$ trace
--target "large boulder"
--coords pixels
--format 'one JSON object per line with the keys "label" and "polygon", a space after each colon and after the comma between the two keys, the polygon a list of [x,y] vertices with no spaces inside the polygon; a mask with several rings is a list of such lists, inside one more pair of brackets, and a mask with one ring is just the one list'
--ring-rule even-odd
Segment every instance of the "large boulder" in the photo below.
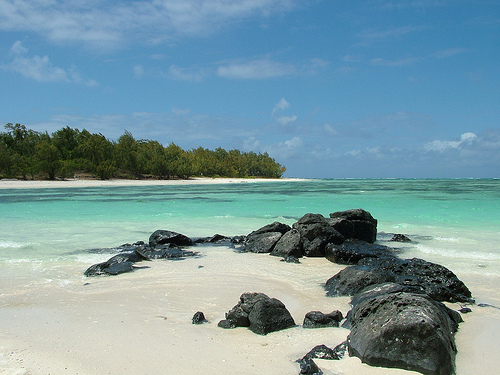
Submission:
{"label": "large boulder", "polygon": [[168,244],[173,244],[179,246],[194,246],[194,241],[190,238],[182,234],[173,231],[165,230],[157,230],[153,233],[152,233],[149,239],[149,243],[150,247],[155,247],[159,245]]}
{"label": "large boulder", "polygon": [[359,266],[377,270],[393,277],[395,282],[400,284],[422,288],[424,293],[436,301],[457,302],[473,302],[471,292],[463,282],[450,270],[444,266],[416,258],[409,259],[391,258],[367,258],[362,260],[358,264]]}
{"label": "large boulder", "polygon": [[457,352],[453,336],[461,319],[458,313],[424,295],[402,292],[396,293],[385,293],[369,298],[360,298],[348,316],[350,323],[351,331],[347,339],[348,350],[350,355],[360,358],[362,362],[375,366],[398,368],[434,375],[451,375],[455,373],[455,357]]}
{"label": "large boulder", "polygon": [[219,322],[218,326],[223,328],[247,327],[252,331],[258,334],[265,335],[272,332],[288,328],[295,326],[295,323],[291,315],[282,302],[274,298],[270,298],[266,294],[260,293],[245,293],[240,296],[240,300],[226,315],[226,319]]}
{"label": "large boulder", "polygon": [[276,244],[280,239],[283,235],[291,229],[288,225],[278,222],[274,222],[248,234],[243,245],[242,250],[247,252],[262,253],[270,253],[274,248]]}
{"label": "large boulder", "polygon": [[393,281],[393,278],[389,275],[378,270],[355,266],[350,266],[345,268],[327,280],[324,286],[327,292],[327,296],[333,297],[340,296],[351,296],[361,291],[368,286]]}
{"label": "large boulder", "polygon": [[354,239],[347,239],[345,242],[339,245],[330,243],[325,247],[325,257],[332,262],[342,264],[357,264],[362,258],[368,258],[391,257],[394,253],[394,249],[383,245],[375,244],[360,240]]}
{"label": "large boulder", "polygon": [[328,280],[324,285],[328,296],[351,295],[358,293],[367,286],[389,282],[393,282],[405,286],[410,286],[416,288],[436,301],[459,302],[473,302],[471,293],[462,281],[458,279],[454,273],[445,267],[416,258],[410,259],[393,258],[365,258],[359,261],[357,265],[347,267]]}
{"label": "large boulder", "polygon": [[292,229],[287,232],[278,240],[270,254],[271,255],[280,257],[287,258],[291,256],[297,258],[302,257],[302,243],[300,234],[297,229]]}
{"label": "large boulder", "polygon": [[348,238],[356,239],[372,243],[375,242],[377,233],[377,220],[373,218],[370,213],[362,209],[350,209],[352,210],[340,211],[329,214],[330,218],[329,223],[347,239]]}
{"label": "large boulder", "polygon": [[344,237],[330,225],[326,218],[320,214],[316,214],[308,213],[298,220],[293,226],[300,234],[302,241],[303,252],[305,256],[314,257],[324,257],[326,245],[330,243],[339,244],[344,243]]}

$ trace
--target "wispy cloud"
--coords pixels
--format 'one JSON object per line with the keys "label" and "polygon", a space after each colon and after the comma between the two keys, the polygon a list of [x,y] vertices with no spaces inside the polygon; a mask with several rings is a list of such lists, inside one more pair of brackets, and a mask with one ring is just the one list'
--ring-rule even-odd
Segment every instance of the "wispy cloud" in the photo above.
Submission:
{"label": "wispy cloud", "polygon": [[283,98],[282,97],[274,107],[272,111],[271,115],[276,121],[282,125],[286,125],[290,123],[294,122],[298,119],[296,115],[283,115],[282,112],[286,110],[290,107],[290,103],[288,102]]}
{"label": "wispy cloud", "polygon": [[422,58],[416,57],[409,57],[411,58],[407,58],[392,60],[390,60],[382,58],[375,58],[371,60],[371,64],[375,66],[392,67],[397,67],[411,65],[421,60],[422,60]]}
{"label": "wispy cloud", "polygon": [[424,149],[427,151],[434,151],[443,153],[450,149],[457,149],[464,146],[469,145],[477,139],[477,135],[471,132],[468,132],[461,135],[460,140],[453,140],[449,141],[437,140],[432,141],[424,145]]}
{"label": "wispy cloud", "polygon": [[395,28],[382,30],[374,29],[369,29],[358,33],[357,37],[365,42],[384,41],[390,39],[399,38],[415,32],[419,32],[427,28],[424,26],[404,26]]}
{"label": "wispy cloud", "polygon": [[272,115],[274,116],[277,112],[282,111],[290,107],[290,103],[284,98],[281,98],[278,102],[274,107],[272,111]]}
{"label": "wispy cloud", "polygon": [[0,30],[9,31],[23,31],[34,32],[55,42],[80,42],[92,48],[100,48],[121,47],[125,40],[135,37],[142,42],[158,43],[169,40],[177,35],[206,35],[231,22],[256,17],[267,17],[293,9],[299,3],[294,0],[264,0],[242,1],[212,0],[213,1],[182,0],[119,1],[111,3],[104,0],[96,0],[84,2],[76,1],[44,1],[22,0],[3,0],[0,5]]}
{"label": "wispy cloud", "polygon": [[269,59],[260,59],[244,62],[237,62],[219,66],[217,70],[217,75],[223,77],[233,79],[263,79],[280,77],[294,74],[296,73],[296,69],[294,65],[273,61]]}
{"label": "wispy cloud", "polygon": [[442,50],[436,52],[433,56],[437,59],[442,59],[447,58],[467,52],[468,51],[464,48],[450,48]]}
{"label": "wispy cloud", "polygon": [[175,65],[171,65],[168,70],[168,72],[164,75],[170,79],[181,81],[199,82],[203,80],[204,74],[201,70],[190,69],[181,67]]}
{"label": "wispy cloud", "polygon": [[98,84],[95,80],[83,80],[82,78],[74,66],[66,69],[55,66],[50,60],[48,56],[28,55],[28,49],[24,47],[20,41],[16,41],[10,49],[10,54],[12,60],[5,68],[16,72],[27,78],[40,82],[57,82],[59,81],[75,83],[82,83],[91,86]]}

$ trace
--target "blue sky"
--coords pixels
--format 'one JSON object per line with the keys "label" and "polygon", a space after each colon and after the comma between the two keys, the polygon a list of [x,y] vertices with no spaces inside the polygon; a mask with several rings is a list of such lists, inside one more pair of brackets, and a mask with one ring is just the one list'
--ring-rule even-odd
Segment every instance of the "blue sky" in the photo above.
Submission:
{"label": "blue sky", "polygon": [[287,168],[287,177],[357,178],[426,177],[500,177],[500,3],[496,0],[389,0],[344,1],[330,0],[121,0],[0,0],[0,123],[21,123],[35,130],[52,132],[66,126],[98,132],[115,141],[127,129],[138,139],[156,139],[167,146],[171,141],[186,149],[201,147],[267,152]]}

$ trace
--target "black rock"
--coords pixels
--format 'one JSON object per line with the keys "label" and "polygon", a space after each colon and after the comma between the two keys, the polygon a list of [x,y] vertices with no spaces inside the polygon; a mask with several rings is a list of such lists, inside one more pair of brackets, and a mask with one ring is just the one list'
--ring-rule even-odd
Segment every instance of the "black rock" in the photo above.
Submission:
{"label": "black rock", "polygon": [[315,328],[334,327],[338,327],[340,322],[343,318],[342,312],[336,310],[328,314],[325,314],[319,311],[314,311],[308,312],[305,316],[303,323],[303,328]]}
{"label": "black rock", "polygon": [[312,359],[308,358],[309,359],[303,359],[298,361],[300,366],[300,373],[298,374],[305,375],[322,375],[323,373],[321,370]]}
{"label": "black rock", "polygon": [[150,247],[145,248],[141,251],[143,255],[147,257],[152,260],[161,259],[182,259],[186,257],[196,256],[198,254],[192,251],[186,250],[180,248],[176,245],[169,243],[167,243],[162,245],[158,245],[154,248]]}
{"label": "black rock", "polygon": [[149,237],[149,246],[155,248],[156,246],[170,243],[179,246],[191,246],[195,244],[192,239],[182,234],[176,232],[165,230],[157,230]]}
{"label": "black rock", "polygon": [[287,263],[292,263],[299,264],[301,263],[299,259],[300,258],[298,258],[294,256],[287,256],[284,258],[280,260]]}
{"label": "black rock", "polygon": [[347,239],[357,239],[371,243],[375,242],[377,233],[377,220],[373,218],[370,213],[362,209],[352,209],[350,210],[342,211],[331,213],[329,223]]}
{"label": "black rock", "polygon": [[263,335],[276,331],[288,328],[295,326],[295,322],[283,303],[275,298],[271,298],[262,293],[245,293],[240,296],[240,300],[237,305],[232,308],[226,315],[226,319],[219,322],[218,326],[222,328],[247,327],[255,333]]}
{"label": "black rock", "polygon": [[302,257],[302,243],[300,234],[297,229],[291,229],[282,236],[275,245],[273,249],[270,254],[271,255],[285,258],[291,256],[298,258]]}
{"label": "black rock", "polygon": [[231,238],[229,237],[218,234],[216,234],[210,237],[202,237],[194,239],[194,243],[197,244],[212,244],[221,245],[232,244]]}
{"label": "black rock", "polygon": [[397,293],[382,294],[373,298],[361,298],[359,303],[354,306],[348,317],[350,321],[351,331],[347,340],[349,355],[359,357],[362,362],[375,366],[398,368],[434,375],[450,375],[455,373],[455,364],[456,348],[453,336],[458,326],[457,317],[454,312],[442,304],[433,300],[426,295],[401,292]]}
{"label": "black rock", "polygon": [[203,312],[199,311],[195,313],[192,319],[192,324],[201,324],[206,323],[208,322],[205,317]]}
{"label": "black rock", "polygon": [[325,345],[319,345],[315,347],[304,356],[301,360],[310,359],[315,359],[313,358],[328,360],[339,360],[344,357],[347,350],[347,342],[343,342],[335,347],[333,350]]}
{"label": "black rock", "polygon": [[270,253],[274,248],[279,239],[287,232],[291,229],[288,225],[278,222],[274,222],[258,229],[259,230],[254,231],[247,235],[242,250],[247,252],[262,253]]}
{"label": "black rock", "polygon": [[390,241],[397,242],[411,242],[411,239],[405,235],[403,234],[394,234]]}
{"label": "black rock", "polygon": [[323,257],[325,254],[325,248],[328,243],[340,244],[344,242],[344,237],[328,223],[326,218],[319,214],[308,213],[298,220],[293,226],[300,234],[302,245],[304,255],[310,257]]}
{"label": "black rock", "polygon": [[383,245],[375,244],[355,239],[349,239],[339,245],[333,244],[331,243],[326,246],[325,251],[325,256],[329,261],[340,264],[357,264],[361,259],[371,257],[369,258],[390,257],[394,256],[394,249]]}
{"label": "black rock", "polygon": [[459,302],[473,302],[472,296],[470,291],[460,279],[450,270],[443,266],[420,259],[416,258],[409,259],[389,258],[367,258],[359,261],[358,266],[371,268],[391,275],[395,278],[395,282],[399,284],[419,287],[423,288],[424,293],[428,295],[436,301]]}
{"label": "black rock", "polygon": [[243,246],[242,250],[246,252],[261,253],[270,253],[273,249],[275,245],[283,235],[279,232],[267,232],[265,233],[260,233],[252,235],[248,235]]}
{"label": "black rock", "polygon": [[327,291],[327,296],[345,296],[354,295],[370,285],[394,281],[394,278],[390,275],[374,269],[356,266],[349,266],[339,272],[328,280],[325,284],[325,288]]}
{"label": "black rock", "polygon": [[462,281],[458,279],[454,273],[445,267],[416,258],[410,259],[394,258],[365,258],[359,261],[357,265],[347,267],[335,275],[326,282],[325,287],[328,296],[353,295],[359,292],[368,286],[390,282],[418,288],[437,301],[460,302],[473,302],[470,291]]}
{"label": "black rock", "polygon": [[274,232],[278,232],[282,234],[284,234],[290,230],[292,228],[288,225],[283,223],[278,222],[274,222],[272,223],[264,226],[250,233],[248,236],[251,236],[266,233]]}
{"label": "black rock", "polygon": [[116,275],[132,271],[135,268],[133,267],[134,263],[132,262],[122,262],[120,263],[116,263],[104,269],[104,273],[111,275]]}

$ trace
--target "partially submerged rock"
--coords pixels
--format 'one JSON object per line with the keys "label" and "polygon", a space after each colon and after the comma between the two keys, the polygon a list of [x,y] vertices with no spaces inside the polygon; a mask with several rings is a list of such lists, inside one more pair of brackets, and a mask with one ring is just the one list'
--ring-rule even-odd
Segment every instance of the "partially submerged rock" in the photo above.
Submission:
{"label": "partially submerged rock", "polygon": [[298,220],[293,226],[300,234],[302,243],[303,253],[305,256],[314,257],[323,257],[325,254],[325,249],[328,243],[340,244],[344,242],[344,237],[328,223],[325,217],[319,214],[308,213]]}
{"label": "partially submerged rock", "polygon": [[390,241],[397,242],[403,242],[403,243],[407,242],[411,242],[411,239],[405,235],[403,234],[394,234],[390,240]]}
{"label": "partially submerged rock", "polygon": [[167,244],[173,244],[179,246],[194,246],[194,241],[190,238],[182,234],[173,231],[165,230],[157,230],[153,233],[152,233],[149,239],[149,246],[154,248],[158,245]]}
{"label": "partially submerged rock", "polygon": [[274,248],[276,244],[286,232],[287,232],[291,229],[288,225],[278,222],[274,222],[248,234],[242,248],[243,251],[258,253],[270,253]]}
{"label": "partially submerged rock", "polygon": [[266,294],[260,293],[245,293],[240,296],[240,300],[226,315],[226,319],[219,322],[218,326],[224,328],[247,327],[255,333],[262,335],[296,326],[291,315],[282,302],[274,298],[270,298]]}
{"label": "partially submerged rock", "polygon": [[371,243],[375,242],[377,233],[377,220],[373,218],[370,213],[362,209],[350,209],[350,210],[335,212],[330,214],[330,224],[347,239],[357,239]]}
{"label": "partially submerged rock", "polygon": [[166,259],[185,259],[183,258],[197,255],[195,252],[182,249],[174,243],[194,243],[190,238],[188,242],[185,235],[170,231],[158,230],[151,235],[149,245],[141,241],[132,244],[126,244],[117,249],[122,251],[104,262],[92,265],[84,273],[85,276],[114,275],[132,271],[138,268],[133,264],[147,260]]}

